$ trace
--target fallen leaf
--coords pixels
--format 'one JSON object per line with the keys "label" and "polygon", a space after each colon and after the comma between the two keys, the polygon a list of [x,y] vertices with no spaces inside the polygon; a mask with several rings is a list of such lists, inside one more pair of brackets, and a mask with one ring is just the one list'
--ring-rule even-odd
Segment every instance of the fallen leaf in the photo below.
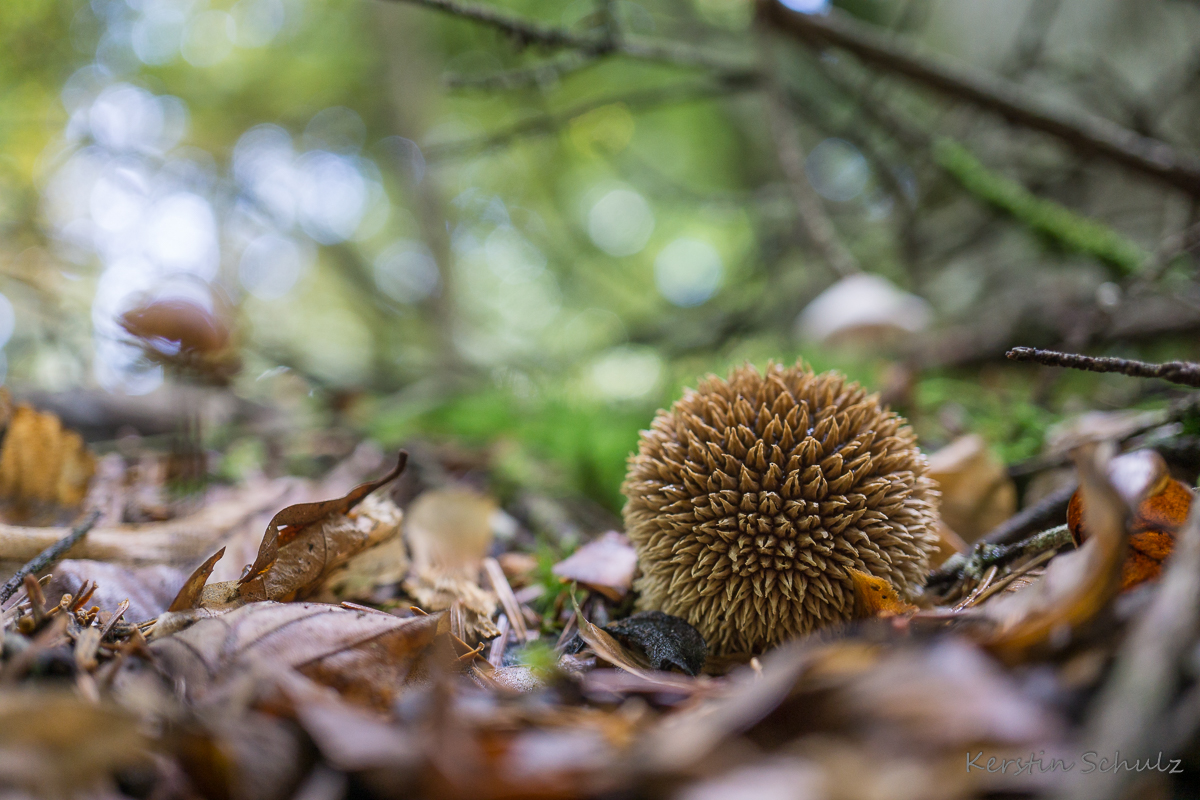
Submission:
{"label": "fallen leaf", "polygon": [[421,655],[438,631],[438,616],[397,617],[381,612],[366,612],[323,604],[255,602],[219,616],[201,619],[181,632],[152,641],[149,647],[162,669],[182,686],[189,700],[200,702],[210,693],[254,669],[272,671],[291,668],[319,683],[334,688],[347,699],[386,709]]}
{"label": "fallen leaf", "polygon": [[376,544],[370,545],[328,574],[323,581],[325,589],[319,597],[340,600],[370,600],[377,589],[400,583],[409,572],[410,564],[406,546],[398,526],[393,533],[388,535]]}
{"label": "fallen leaf", "polygon": [[185,579],[184,572],[168,566],[156,566],[132,568],[104,562],[88,560],[65,560],[53,567],[53,577],[44,590],[53,603],[66,593],[77,597],[82,586],[90,581],[97,586],[88,603],[112,613],[126,599],[130,602],[124,618],[135,623],[151,619],[165,611]]}
{"label": "fallen leaf", "polygon": [[636,553],[625,535],[614,531],[609,531],[600,537],[584,545],[569,557],[553,566],[552,573],[565,583],[574,581],[600,593],[614,601],[619,601],[630,591],[637,562]]}
{"label": "fallen leaf", "polygon": [[929,477],[937,481],[941,490],[940,510],[943,521],[969,545],[1016,513],[1016,488],[1002,461],[993,454],[982,437],[975,433],[959,438],[929,456]]}
{"label": "fallen leaf", "polygon": [[437,611],[455,608],[461,615],[463,639],[469,644],[499,635],[499,630],[492,621],[498,602],[497,596],[478,585],[482,564],[492,542],[491,519],[497,507],[492,500],[463,486],[424,492],[409,506],[405,529],[405,538],[409,544],[413,562],[413,574],[404,584],[404,589],[424,610]]}
{"label": "fallen leaf", "polygon": [[424,492],[409,507],[405,535],[410,545],[414,565],[419,569],[433,569],[443,572],[458,572],[472,576],[478,573],[482,559],[488,553],[492,540],[491,518],[496,509],[495,503],[489,498],[465,487],[452,487]]}
{"label": "fallen leaf", "polygon": [[411,732],[391,722],[387,716],[346,702],[335,692],[310,680],[297,672],[282,671],[274,679],[274,684],[292,706],[292,713],[331,765],[340,770],[357,771],[387,766],[393,769],[416,765],[422,754],[420,744]]}
{"label": "fallen leaf", "polygon": [[[398,477],[404,471],[408,453],[401,451],[395,468],[380,479],[357,486],[343,497],[327,501],[297,504],[284,509],[273,517],[263,538],[256,560],[238,582],[240,595],[250,599],[291,599],[313,589],[328,572],[365,547],[369,542],[382,540],[387,532],[375,524],[366,531],[361,531],[346,515],[375,490]],[[283,548],[294,543],[282,565],[273,570]],[[399,526],[399,515],[395,514],[395,526]]]}
{"label": "fallen leaf", "polygon": [[[1160,577],[1164,560],[1173,552],[1176,533],[1186,520],[1191,508],[1193,493],[1188,486],[1171,477],[1161,456],[1152,450],[1141,450],[1115,457],[1110,465],[1109,476],[1128,504],[1136,509],[1129,523],[1128,551],[1122,568],[1121,591]],[[1084,518],[1084,501],[1078,490],[1072,497],[1067,510],[1068,527],[1077,546],[1090,536]]]}
{"label": "fallen leaf", "polygon": [[38,411],[27,405],[18,405],[11,413],[0,454],[0,497],[10,503],[4,513],[11,521],[49,520],[72,515],[81,505],[87,493],[88,485],[96,469],[95,460],[78,434],[63,428],[61,421],[52,413]]}
{"label": "fallen leaf", "polygon": [[179,612],[195,608],[200,604],[204,587],[216,564],[225,555],[225,548],[223,547],[212,556],[200,565],[186,580],[169,606],[165,610],[171,612]]}
{"label": "fallen leaf", "polygon": [[913,613],[919,610],[916,606],[905,601],[901,598],[893,585],[887,579],[869,574],[856,568],[845,568],[852,580],[854,590],[855,602],[854,616],[858,619],[863,619],[875,617],[885,618]]}
{"label": "fallen leaf", "polygon": [[1095,461],[1096,447],[1082,447],[1077,456],[1077,467],[1086,504],[1086,524],[1094,536],[1076,551],[1058,556],[1051,561],[1041,579],[1022,592],[999,597],[983,607],[984,615],[998,623],[998,629],[983,635],[982,643],[1004,661],[1019,662],[1029,653],[1045,646],[1063,633],[1069,633],[1091,620],[1109,603],[1119,590],[1126,547],[1126,505]]}
{"label": "fallen leaf", "polygon": [[127,711],[108,702],[93,703],[66,691],[8,689],[0,695],[0,784],[7,789],[21,788],[38,797],[78,797],[88,791],[104,791],[121,769],[145,764],[150,756],[150,741],[139,728],[139,721]]}

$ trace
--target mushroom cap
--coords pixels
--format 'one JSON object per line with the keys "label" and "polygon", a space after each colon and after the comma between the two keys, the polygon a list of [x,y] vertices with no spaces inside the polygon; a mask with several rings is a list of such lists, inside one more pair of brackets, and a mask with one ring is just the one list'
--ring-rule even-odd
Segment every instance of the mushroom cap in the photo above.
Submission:
{"label": "mushroom cap", "polygon": [[626,531],[638,554],[640,606],[681,617],[702,632],[714,655],[748,654],[850,617],[855,607],[850,567],[891,581],[902,596],[911,596],[923,583],[930,556],[936,548],[937,487],[926,475],[926,462],[905,419],[879,405],[878,398],[836,372],[817,374],[800,362],[791,369],[769,363],[765,376],[749,365],[734,370],[726,381],[712,375],[655,418],[649,431],[643,431],[624,484]]}

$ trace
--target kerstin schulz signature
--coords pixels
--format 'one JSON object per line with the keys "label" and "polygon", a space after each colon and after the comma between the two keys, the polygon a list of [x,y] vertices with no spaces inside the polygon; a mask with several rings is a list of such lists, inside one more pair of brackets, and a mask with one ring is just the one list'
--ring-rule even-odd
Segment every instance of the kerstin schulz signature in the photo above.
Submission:
{"label": "kerstin schulz signature", "polygon": [[[1110,758],[1101,756],[1095,751],[1088,751],[1080,755],[1081,766],[1080,775],[1096,772],[1146,772],[1153,771],[1178,774],[1183,772],[1180,759],[1166,759],[1160,751],[1156,757],[1130,760],[1121,758],[1118,750]],[[1040,772],[1072,771],[1077,766],[1077,762],[1056,758],[1045,761],[1031,752],[1028,759],[988,757],[985,762],[983,750],[975,754],[967,752],[966,761],[967,771],[980,770],[991,773],[1018,774],[1032,774],[1035,769]]]}

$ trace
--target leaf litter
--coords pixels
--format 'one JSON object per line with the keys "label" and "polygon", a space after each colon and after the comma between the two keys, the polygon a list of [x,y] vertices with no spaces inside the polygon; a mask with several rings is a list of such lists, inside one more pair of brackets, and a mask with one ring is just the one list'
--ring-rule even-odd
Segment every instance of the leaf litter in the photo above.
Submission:
{"label": "leaf litter", "polygon": [[[756,796],[808,798],[1038,796],[1116,797],[1133,785],[1165,786],[1162,772],[1088,777],[1063,769],[970,769],[975,753],[1019,764],[1078,761],[1085,749],[1144,757],[1181,750],[1198,725],[1188,660],[1200,621],[1200,522],[1179,471],[1151,449],[1114,454],[1110,443],[1074,449],[1079,488],[1061,520],[1012,543],[979,542],[934,571],[923,594],[902,597],[887,579],[848,568],[854,594],[851,619],[744,660],[712,656],[697,630],[680,618],[636,608],[636,556],[622,533],[598,527],[573,554],[549,564],[529,540],[497,535],[501,503],[477,488],[451,481],[396,492],[406,456],[388,473],[324,500],[319,485],[281,478],[211,491],[198,507],[181,504],[135,522],[125,500],[110,506],[60,561],[34,572],[3,607],[3,662],[0,668],[0,785],[31,796],[284,798],[298,796],[479,798],[629,796],[695,798],[734,796],[752,787]],[[128,480],[100,469],[84,492],[59,492],[66,479],[6,480],[22,489],[4,495],[9,524],[0,527],[0,557],[19,564],[62,539],[88,508],[101,508],[93,494]],[[999,475],[973,442],[965,456],[943,459],[947,485],[962,487],[960,526],[973,537],[1012,508],[994,499]],[[3,448],[59,448],[75,440],[33,410],[9,416],[36,431],[7,439]],[[434,463],[421,473],[451,472]]]}

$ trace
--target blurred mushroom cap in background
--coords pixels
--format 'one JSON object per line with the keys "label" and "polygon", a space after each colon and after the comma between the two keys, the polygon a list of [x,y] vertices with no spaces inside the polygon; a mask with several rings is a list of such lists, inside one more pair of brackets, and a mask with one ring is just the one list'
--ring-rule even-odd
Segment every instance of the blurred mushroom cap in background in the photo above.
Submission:
{"label": "blurred mushroom cap in background", "polygon": [[868,274],[854,274],[841,279],[812,300],[798,316],[796,322],[796,334],[803,340],[825,344],[854,345],[878,344],[917,333],[927,328],[932,319],[932,309],[927,301],[915,295],[901,290],[884,277]]}

